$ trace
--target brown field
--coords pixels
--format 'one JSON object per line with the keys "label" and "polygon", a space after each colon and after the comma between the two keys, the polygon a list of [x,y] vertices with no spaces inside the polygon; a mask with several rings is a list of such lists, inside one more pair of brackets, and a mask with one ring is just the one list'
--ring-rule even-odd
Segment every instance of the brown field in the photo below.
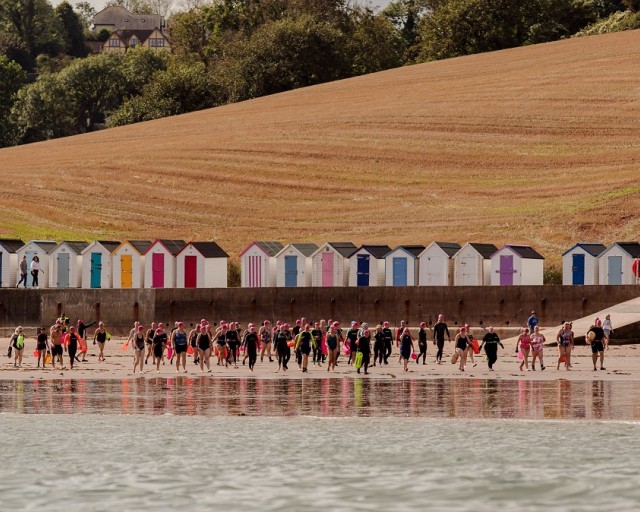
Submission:
{"label": "brown field", "polygon": [[562,251],[576,241],[639,240],[640,236],[640,32],[633,31],[559,42],[413,66],[299,90],[201,112],[84,135],[0,151],[0,236],[65,239],[108,239],[168,237],[216,240],[235,256],[253,239],[273,239],[285,242],[350,240],[357,243],[428,243],[434,240],[530,243],[557,264]]}

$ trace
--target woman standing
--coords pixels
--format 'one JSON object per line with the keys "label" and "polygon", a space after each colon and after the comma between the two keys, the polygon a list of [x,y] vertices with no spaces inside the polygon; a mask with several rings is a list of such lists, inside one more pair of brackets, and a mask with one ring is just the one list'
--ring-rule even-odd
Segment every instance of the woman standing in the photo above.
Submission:
{"label": "woman standing", "polygon": [[134,336],[132,342],[134,353],[134,360],[133,373],[136,374],[136,369],[139,365],[139,370],[140,374],[143,374],[144,361],[144,357],[146,345],[146,334],[144,330],[144,326],[138,325],[137,332]]}
{"label": "woman standing", "polygon": [[520,365],[520,371],[523,371],[523,366],[526,367],[526,371],[530,371],[528,361],[529,354],[531,347],[531,339],[528,328],[524,328],[523,331],[518,338],[516,346],[516,353],[521,352],[523,356],[523,359]]}
{"label": "woman standing", "polygon": [[[454,340],[455,346],[455,350],[458,356],[459,364],[459,370],[464,371],[466,360],[467,349],[468,339],[466,335],[466,330],[463,326],[456,335]],[[455,362],[452,358],[452,362],[456,363]]]}
{"label": "woman standing", "polygon": [[474,359],[473,340],[474,338],[471,330],[469,324],[465,324],[466,335],[468,340],[466,358],[470,358],[473,367],[478,366]]}
{"label": "woman standing", "polygon": [[490,326],[488,331],[483,338],[480,348],[484,346],[488,361],[488,366],[490,371],[493,371],[493,366],[497,361],[497,348],[499,344],[504,350],[504,345],[502,344],[498,335],[494,332],[494,328]]}
{"label": "woman standing", "polygon": [[172,332],[171,341],[175,355],[176,353],[176,373],[180,372],[180,364],[182,362],[183,372],[187,374],[186,361],[188,342],[187,334],[184,328],[184,322],[178,322],[178,328]]}
{"label": "woman standing", "polygon": [[266,352],[268,359],[269,357],[269,362],[273,362],[271,350],[272,337],[271,334],[271,324],[269,320],[265,320],[259,330],[258,336],[262,345],[261,352],[261,361],[262,363]]}
{"label": "woman standing", "polygon": [[320,366],[322,365],[322,344],[323,332],[318,322],[314,322],[314,328],[311,332],[312,337],[313,341],[312,345],[313,359],[313,364]]}
{"label": "woman standing", "polygon": [[426,323],[421,321],[420,328],[418,334],[418,344],[420,352],[416,359],[416,364],[419,364],[420,360],[421,356],[423,360],[423,365],[426,365],[427,345],[427,338]]}
{"label": "woman standing", "polygon": [[308,361],[311,350],[312,340],[312,336],[309,324],[305,324],[303,330],[299,334],[296,340],[295,348],[296,352],[300,353],[302,369],[303,374],[308,372]]}
{"label": "woman standing", "polygon": [[337,354],[339,350],[339,344],[338,339],[337,328],[335,324],[332,324],[329,328],[326,338],[328,362],[327,371],[335,370],[336,363],[337,359]]}
{"label": "woman standing", "polygon": [[67,335],[67,350],[70,362],[70,369],[74,369],[74,362],[76,358],[76,354],[80,343],[80,337],[76,331],[75,326],[71,326]]}
{"label": "woman standing", "polygon": [[[360,336],[358,340],[358,352],[362,353],[362,365],[364,368],[364,374],[367,375],[370,361],[371,349],[370,331],[366,329],[362,331]],[[357,370],[358,375],[360,372],[360,367]]]}
{"label": "woman standing", "polygon": [[210,364],[210,360],[212,349],[212,341],[208,331],[208,327],[205,325],[201,325],[200,332],[197,338],[197,345],[199,357],[199,361],[201,373],[205,372],[204,371],[204,365],[206,365],[208,370],[206,371],[211,372]]}
{"label": "woman standing", "polygon": [[257,354],[258,350],[259,338],[254,324],[249,324],[249,328],[248,332],[244,336],[243,343],[249,362],[249,369],[252,373],[254,371],[254,367],[257,360]]}
{"label": "woman standing", "polygon": [[233,361],[234,368],[238,369],[237,362],[237,351],[239,347],[240,338],[237,330],[239,325],[238,322],[231,322],[228,329],[226,338],[228,347],[227,356],[225,359],[226,366]]}
{"label": "woman standing", "polygon": [[565,322],[562,328],[557,335],[558,347],[559,353],[557,363],[557,370],[559,370],[562,359],[565,358],[566,371],[570,371],[571,366],[570,364],[571,350],[573,346],[574,339],[574,335],[571,329],[571,325],[569,322]]}
{"label": "woman standing", "polygon": [[534,326],[534,331],[531,337],[532,361],[532,370],[535,371],[535,363],[536,359],[539,359],[541,367],[542,372],[545,368],[543,360],[543,352],[544,344],[546,340],[545,336],[539,332],[539,326]]}
{"label": "woman standing", "polygon": [[87,325],[81,320],[77,320],[77,332],[81,339],[80,342],[80,353],[82,356],[82,360],[77,361],[87,362],[86,356],[88,351],[88,345],[86,340],[88,328],[95,325],[95,321]]}
{"label": "woman standing", "polygon": [[403,362],[404,371],[408,371],[408,362],[411,356],[411,353],[415,352],[414,344],[412,335],[408,326],[402,332],[400,336],[400,357],[402,358]]}
{"label": "woman standing", "polygon": [[612,326],[611,318],[609,314],[607,314],[604,321],[603,320],[602,327],[604,332],[606,344],[608,349],[608,344],[610,337],[614,332],[614,330]]}
{"label": "woman standing", "polygon": [[39,256],[34,256],[31,263],[30,268],[31,273],[32,277],[32,288],[38,288],[39,284],[38,277],[40,272],[44,273],[39,262]]}
{"label": "woman standing", "polygon": [[[146,333],[146,346],[147,350],[145,358],[145,364],[148,364],[148,359],[152,356],[153,352],[153,337],[155,336],[156,324],[155,322],[152,322],[149,328]],[[156,363],[154,359],[152,359],[152,363]]]}
{"label": "woman standing", "polygon": [[285,323],[274,337],[274,342],[276,347],[278,359],[278,369],[276,373],[283,369],[284,372],[288,369],[287,365],[291,355],[288,343],[292,336],[289,330],[289,324]]}
{"label": "woman standing", "polygon": [[163,356],[168,340],[168,336],[162,327],[162,323],[159,324],[160,327],[157,329],[153,339],[153,349],[154,359],[156,363],[156,373],[160,373],[159,372],[160,363],[163,362]]}
{"label": "woman standing", "polygon": [[215,337],[216,341],[217,357],[217,365],[222,367],[223,361],[226,368],[228,364],[226,356],[227,348],[227,337],[229,330],[228,324],[221,322],[219,328],[216,332]]}
{"label": "woman standing", "polygon": [[9,341],[9,355],[12,348],[14,352],[14,367],[22,367],[22,361],[25,344],[23,329],[20,325],[15,330]]}
{"label": "woman standing", "polygon": [[189,334],[189,344],[193,350],[193,358],[194,364],[198,364],[197,338],[200,332],[200,328],[202,324],[198,324],[192,328]]}
{"label": "woman standing", "polygon": [[39,353],[38,360],[38,368],[40,365],[40,361],[42,361],[42,368],[45,368],[46,357],[48,348],[48,338],[45,327],[38,328],[37,343],[36,349]]}
{"label": "woman standing", "polygon": [[97,342],[99,349],[99,357],[98,361],[105,361],[104,355],[104,351],[105,343],[107,339],[107,333],[103,322],[99,322],[98,327],[94,333],[94,344]]}

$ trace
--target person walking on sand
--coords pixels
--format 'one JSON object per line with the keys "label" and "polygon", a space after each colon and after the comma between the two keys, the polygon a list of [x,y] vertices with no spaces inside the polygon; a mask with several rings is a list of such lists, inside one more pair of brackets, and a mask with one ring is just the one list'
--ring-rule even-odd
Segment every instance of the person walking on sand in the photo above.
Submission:
{"label": "person walking on sand", "polygon": [[[461,327],[454,340],[455,346],[455,350],[458,355],[459,363],[459,371],[465,371],[467,349],[468,347],[468,339],[465,327]],[[455,364],[455,359],[451,361]]]}
{"label": "person walking on sand", "polygon": [[494,371],[493,366],[497,361],[497,355],[498,345],[500,345],[504,350],[504,346],[501,341],[497,333],[495,333],[493,326],[490,326],[487,332],[483,338],[480,348],[484,346],[485,352],[487,356],[488,362],[488,366],[490,371]]}
{"label": "person walking on sand", "polygon": [[334,324],[329,327],[326,339],[327,347],[327,355],[328,359],[327,372],[335,371],[336,361],[337,357],[337,353],[339,350],[339,340],[337,332],[337,326]]}
{"label": "person walking on sand", "polygon": [[163,356],[168,340],[168,335],[161,326],[156,331],[153,340],[154,359],[156,363],[156,373],[159,373],[160,363],[162,362]]}
{"label": "person walking on sand", "polygon": [[543,354],[544,344],[546,340],[545,336],[539,331],[539,327],[537,324],[531,337],[532,361],[531,367],[534,372],[536,359],[539,359],[542,372],[545,368],[543,360]]}
{"label": "person walking on sand", "polygon": [[[363,370],[365,375],[368,375],[368,370],[370,361],[371,351],[371,346],[370,333],[369,329],[364,329],[360,334],[358,341],[357,351],[362,353],[362,364]],[[361,368],[357,368],[357,373],[360,374]]]}
{"label": "person walking on sand", "polygon": [[323,332],[318,322],[314,322],[314,328],[311,332],[313,342],[312,345],[312,351],[313,357],[312,361],[314,365],[321,366],[322,364],[322,344]]}
{"label": "person walking on sand", "polygon": [[198,360],[197,338],[200,332],[200,326],[203,324],[196,324],[195,328],[192,324],[192,329],[190,330],[188,338],[189,338],[189,344],[193,351],[193,360],[194,364],[197,364]]}
{"label": "person walking on sand", "polygon": [[87,336],[88,327],[89,328],[96,324],[95,320],[89,324],[85,324],[82,320],[77,320],[77,332],[81,339],[80,344],[80,354],[82,355],[82,359],[76,359],[80,362],[87,362],[86,356],[88,351]]}
{"label": "person walking on sand", "polygon": [[287,323],[283,324],[274,337],[274,342],[276,347],[278,359],[278,368],[276,371],[277,374],[281,369],[285,372],[288,368],[287,364],[288,364],[291,354],[290,348],[288,343],[293,338],[289,329],[290,325]]}
{"label": "person walking on sand", "polygon": [[94,333],[94,344],[97,342],[99,350],[99,356],[98,361],[105,361],[104,353],[104,349],[107,338],[107,332],[104,323],[100,321],[98,327]]}
{"label": "person walking on sand", "polygon": [[14,367],[22,367],[23,354],[25,346],[25,339],[22,326],[18,326],[15,330],[9,341],[9,350],[13,349],[14,353]]}
{"label": "person walking on sand", "polygon": [[296,339],[295,347],[295,351],[301,355],[301,369],[303,373],[308,373],[308,361],[311,351],[312,339],[313,341],[311,330],[309,324],[305,324],[303,330],[301,330]]}
{"label": "person walking on sand", "polygon": [[51,343],[52,365],[54,370],[56,367],[56,357],[60,364],[60,368],[64,368],[63,355],[62,335],[61,326],[57,323],[52,326],[50,331]]}
{"label": "person walking on sand", "polygon": [[447,324],[444,321],[444,315],[440,314],[438,317],[438,322],[434,325],[433,330],[434,337],[433,344],[437,345],[438,351],[437,349],[436,362],[438,364],[442,364],[443,352],[445,336],[445,333],[447,337],[449,342],[451,342],[451,339]]}
{"label": "person walking on sand", "polygon": [[419,364],[421,356],[423,365],[426,365],[427,345],[427,338],[426,323],[421,321],[420,328],[418,334],[418,345],[420,352],[416,359],[416,364]]}
{"label": "person walking on sand", "polygon": [[44,327],[39,327],[37,333],[36,344],[36,349],[38,352],[38,359],[37,366],[40,367],[40,363],[42,360],[42,368],[45,368],[47,351],[48,351],[48,336]]}
{"label": "person walking on sand", "polygon": [[237,360],[237,351],[239,347],[240,341],[240,337],[237,330],[239,324],[236,322],[232,322],[229,324],[229,328],[227,332],[227,347],[228,345],[227,355],[225,363],[228,364],[233,364],[234,368],[238,369]]}
{"label": "person walking on sand", "polygon": [[405,327],[403,331],[400,336],[399,346],[400,350],[400,356],[402,360],[403,364],[403,368],[405,372],[408,372],[408,364],[411,354],[415,352],[413,337],[409,327]]}
{"label": "person walking on sand", "polygon": [[610,314],[607,314],[603,323],[602,326],[604,332],[605,338],[605,345],[608,350],[608,343],[612,334],[614,333],[614,330],[612,326],[612,323]]}
{"label": "person walking on sand", "polygon": [[259,338],[254,324],[250,323],[248,327],[248,332],[246,332],[244,336],[243,343],[249,362],[249,368],[250,372],[254,372],[254,368],[257,360],[257,355],[259,342]]}
{"label": "person walking on sand", "polygon": [[[400,348],[400,341],[406,327],[406,321],[401,319],[400,323],[400,327],[397,328],[395,332],[395,344],[396,348]],[[399,354],[399,358],[398,363],[402,362],[402,358],[403,359],[401,354]]]}
{"label": "person walking on sand", "polygon": [[390,324],[388,321],[384,321],[382,330],[384,342],[384,348],[385,350],[383,356],[384,364],[388,366],[388,359],[391,355],[392,351],[393,339],[393,334],[390,328]]}
{"label": "person walking on sand", "polygon": [[357,351],[357,347],[356,342],[358,338],[358,322],[352,321],[351,326],[346,332],[346,337],[349,349],[349,355],[348,359],[347,364],[351,364],[353,359],[355,359],[355,355]]}
{"label": "person walking on sand", "polygon": [[38,280],[40,271],[44,274],[44,272],[41,267],[38,256],[34,256],[31,263],[30,267],[32,278],[32,288],[39,289],[39,282]]}
{"label": "person walking on sand", "polygon": [[199,334],[196,341],[199,355],[199,364],[201,373],[204,373],[204,366],[206,365],[208,373],[211,373],[210,359],[213,348],[212,339],[208,331],[208,327],[205,325],[201,325]]}
{"label": "person walking on sand", "polygon": [[529,354],[531,347],[531,339],[528,328],[524,328],[523,331],[518,338],[516,345],[516,353],[521,352],[523,357],[522,361],[520,365],[520,371],[523,371],[523,367],[526,367],[526,371],[530,371],[528,362]]}
{"label": "person walking on sand", "polygon": [[149,357],[152,357],[152,363],[155,364],[155,359],[153,359],[153,337],[155,336],[156,324],[155,322],[152,322],[149,328],[146,333],[146,349],[145,364],[148,364]]}
{"label": "person walking on sand", "polygon": [[571,329],[571,325],[569,322],[565,322],[563,326],[557,335],[558,347],[559,354],[557,361],[557,370],[559,370],[563,357],[565,360],[565,367],[568,372],[571,368],[570,359],[571,355],[571,351],[574,341],[574,335]]}
{"label": "person walking on sand", "polygon": [[74,362],[76,359],[76,355],[78,348],[80,344],[80,337],[76,331],[75,326],[70,326],[67,335],[66,350],[68,354],[70,363],[70,369],[73,370],[74,368]]}
{"label": "person walking on sand", "polygon": [[138,324],[137,332],[132,339],[132,343],[134,354],[133,370],[133,374],[135,374],[138,367],[139,367],[139,372],[142,376],[144,365],[144,357],[146,345],[146,335],[144,326]]}
{"label": "person walking on sand", "polygon": [[374,335],[374,340],[373,352],[374,356],[372,365],[374,368],[377,364],[382,365],[385,352],[385,343],[383,331],[381,323],[376,326],[376,331]]}
{"label": "person walking on sand", "polygon": [[259,330],[258,335],[262,346],[260,354],[261,360],[263,363],[265,354],[268,356],[269,362],[273,362],[271,349],[272,347],[272,342],[271,323],[269,320],[265,320]]}
{"label": "person walking on sand", "polygon": [[28,287],[27,286],[28,266],[26,255],[24,255],[21,261],[19,266],[20,278],[15,288],[19,288],[22,283],[24,288]]}
{"label": "person walking on sand", "polygon": [[183,322],[178,322],[177,329],[172,332],[171,338],[171,342],[176,359],[176,373],[180,373],[180,364],[182,364],[183,369],[183,373],[187,373],[186,364],[186,360],[188,344],[188,339],[186,331],[185,331]]}
{"label": "person walking on sand", "polygon": [[217,352],[217,366],[223,366],[228,367],[228,363],[226,358],[227,346],[227,337],[229,330],[229,326],[224,322],[220,322],[220,325],[216,332],[214,336]]}
{"label": "person walking on sand", "polygon": [[592,354],[593,370],[597,371],[597,365],[598,357],[600,360],[600,370],[607,370],[603,365],[604,359],[604,352],[607,341],[604,329],[603,330],[601,320],[597,319],[594,325],[589,330],[587,334],[587,339],[590,341]]}
{"label": "person walking on sand", "polygon": [[466,335],[468,339],[467,351],[466,358],[468,359],[470,358],[473,367],[476,367],[477,365],[474,360],[473,340],[474,338],[471,329],[468,323],[464,325],[466,331]]}

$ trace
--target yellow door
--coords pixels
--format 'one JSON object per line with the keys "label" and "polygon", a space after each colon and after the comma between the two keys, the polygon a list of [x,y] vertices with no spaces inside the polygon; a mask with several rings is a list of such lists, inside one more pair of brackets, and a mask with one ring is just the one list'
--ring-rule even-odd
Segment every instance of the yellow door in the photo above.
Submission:
{"label": "yellow door", "polygon": [[132,288],[132,255],[121,255],[121,288]]}

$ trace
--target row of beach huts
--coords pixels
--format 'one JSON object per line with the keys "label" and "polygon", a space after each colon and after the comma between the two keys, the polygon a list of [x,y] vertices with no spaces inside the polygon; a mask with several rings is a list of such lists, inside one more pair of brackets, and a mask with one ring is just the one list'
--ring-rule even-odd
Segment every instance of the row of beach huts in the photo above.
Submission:
{"label": "row of beach huts", "polygon": [[[544,257],[530,246],[508,244],[499,249],[494,244],[434,242],[429,245],[402,245],[392,249],[386,245],[363,245],[359,247],[349,242],[327,242],[321,246],[311,243],[282,244],[278,242],[255,241],[241,253],[241,287],[437,286],[482,286],[543,285]],[[19,263],[25,257],[29,265],[37,255],[43,272],[39,279],[39,288],[222,288],[227,287],[228,254],[214,241],[188,242],[181,240],[158,240],[96,241],[92,242],[35,240],[25,243],[21,240],[0,239],[0,287],[15,287],[19,277]],[[577,243],[563,254],[563,285],[606,285],[639,284],[640,242],[619,242],[608,246],[596,243]],[[33,284],[28,276],[27,288]]]}

